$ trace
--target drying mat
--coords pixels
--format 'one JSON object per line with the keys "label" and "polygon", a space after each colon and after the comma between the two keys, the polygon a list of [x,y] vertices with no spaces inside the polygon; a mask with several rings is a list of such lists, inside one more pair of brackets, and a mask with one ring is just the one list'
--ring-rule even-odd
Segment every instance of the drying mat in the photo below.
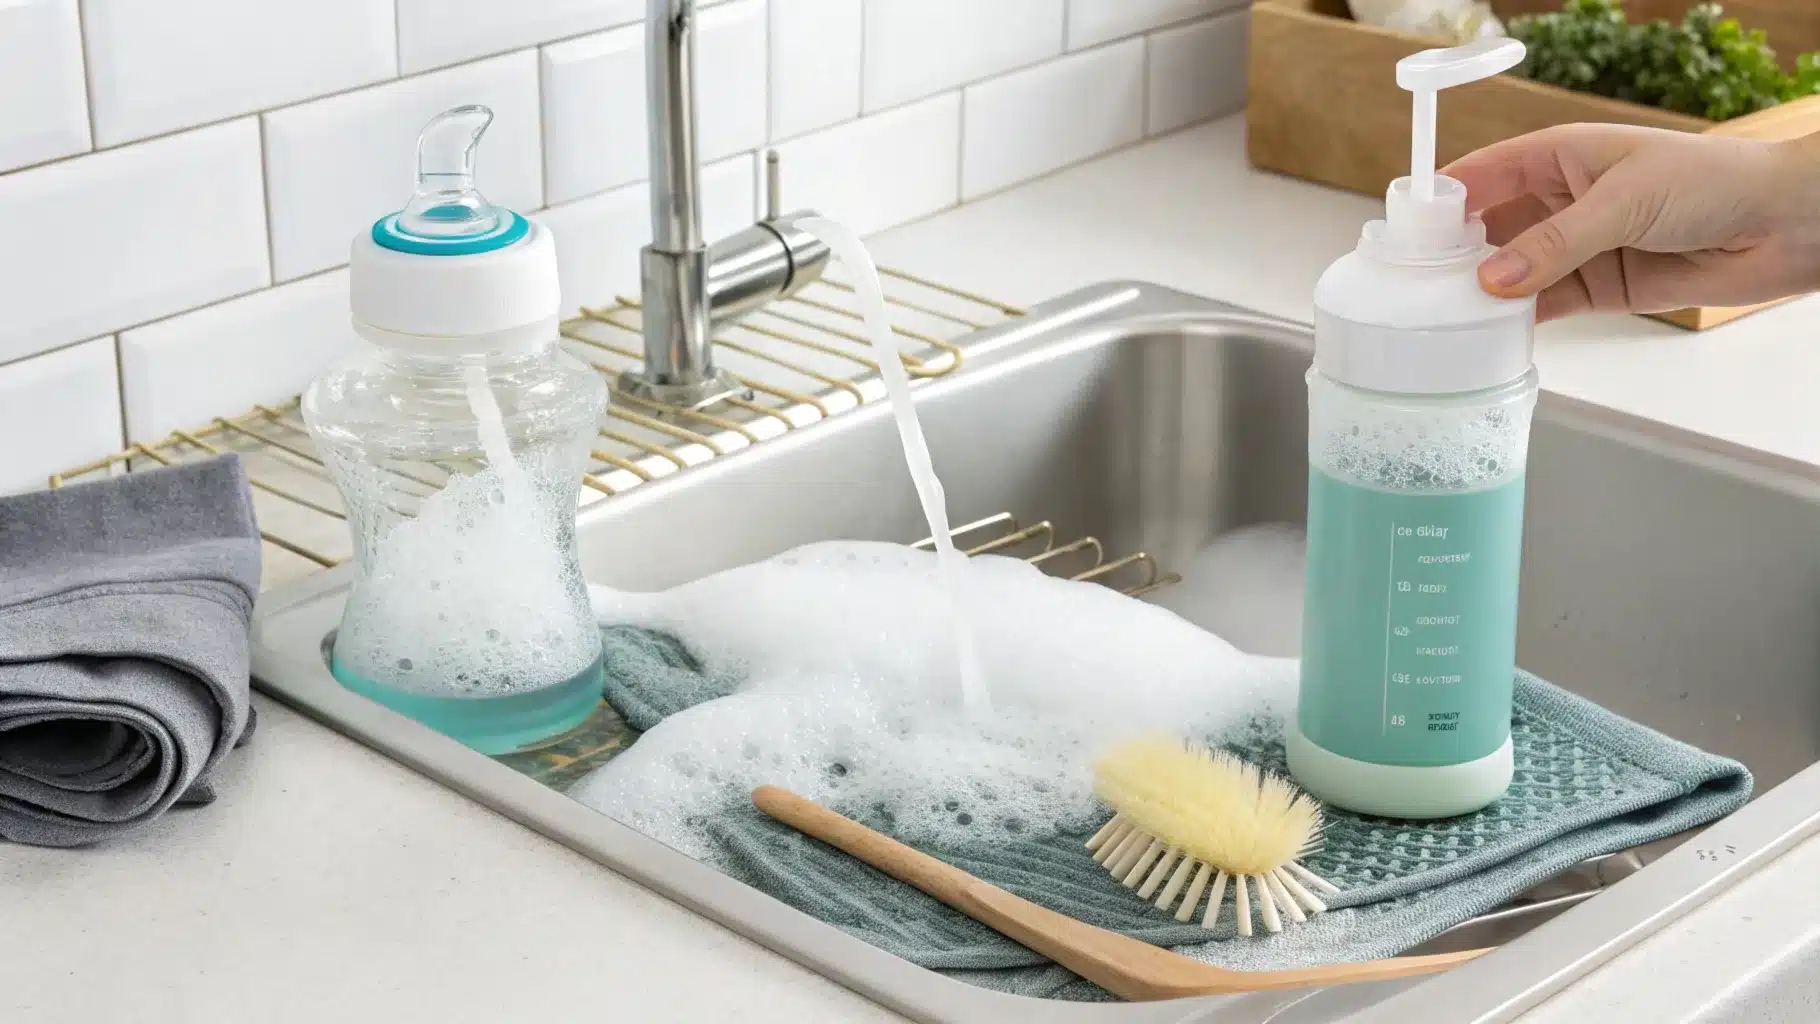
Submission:
{"label": "drying mat", "polygon": [[[1396,956],[1586,860],[1648,843],[1715,820],[1747,802],[1752,780],[1744,765],[1691,748],[1520,671],[1515,681],[1515,779],[1505,797],[1482,812],[1436,822],[1393,822],[1329,809],[1325,848],[1308,865],[1344,891],[1329,901],[1332,910],[1274,936],[1236,937],[1230,908],[1213,931],[1175,921],[1111,879],[1083,849],[1088,832],[1031,839],[1018,845],[924,845],[926,851],[1012,892],[1063,913],[1227,968],[1257,970]],[[902,883],[746,807],[711,823],[721,869],[791,905],[911,962],[984,987],[1030,996],[1082,1000],[1112,999],[1108,993]],[[738,680],[712,677],[679,640],[631,626],[604,629],[608,702],[585,725],[544,747],[499,759],[555,788],[563,788],[629,746],[639,732],[696,703],[732,692]],[[1234,734],[1207,739],[1261,765],[1284,772],[1283,721],[1262,715]],[[861,819],[887,833],[887,822]]]}

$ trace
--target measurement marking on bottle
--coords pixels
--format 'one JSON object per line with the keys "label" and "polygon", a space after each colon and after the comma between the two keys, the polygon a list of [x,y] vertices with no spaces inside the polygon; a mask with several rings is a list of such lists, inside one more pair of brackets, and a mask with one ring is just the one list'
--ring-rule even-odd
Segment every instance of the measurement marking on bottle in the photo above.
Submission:
{"label": "measurement marking on bottle", "polygon": [[[1396,570],[1395,556],[1398,527],[1393,520],[1390,531],[1390,546],[1387,580],[1383,677],[1383,691],[1381,736],[1387,734],[1390,723],[1388,704],[1390,688],[1391,625],[1394,606],[1394,596],[1398,586],[1395,580]],[[1403,583],[1401,588],[1406,590],[1409,584]]]}

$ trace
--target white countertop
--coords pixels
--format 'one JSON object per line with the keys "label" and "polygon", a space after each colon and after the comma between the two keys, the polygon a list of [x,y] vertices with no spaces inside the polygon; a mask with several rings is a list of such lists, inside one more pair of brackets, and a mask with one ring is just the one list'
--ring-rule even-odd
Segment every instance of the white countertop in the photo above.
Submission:
{"label": "white countertop", "polygon": [[[0,1020],[16,1024],[112,1019],[138,1022],[582,1020],[898,1021],[898,1016],[261,697],[261,733],[225,763],[216,805],[175,814],[121,842],[73,852],[0,845]],[[1240,121],[1233,118],[1140,146],[879,237],[879,260],[1013,302],[1032,303],[1108,278],[1141,278],[1304,321],[1319,270],[1349,247],[1377,203],[1247,169]],[[1697,336],[1643,319],[1600,317],[1546,327],[1537,357],[1545,388],[1820,465],[1820,414],[1809,413],[1807,382],[1820,380],[1820,302],[1805,300]],[[1724,985],[1715,971],[1688,970],[1719,951],[1771,933],[1751,924],[1748,883],[1550,1002],[1525,1021],[1668,1020]],[[1665,1013],[1643,1012],[1645,989]]]}

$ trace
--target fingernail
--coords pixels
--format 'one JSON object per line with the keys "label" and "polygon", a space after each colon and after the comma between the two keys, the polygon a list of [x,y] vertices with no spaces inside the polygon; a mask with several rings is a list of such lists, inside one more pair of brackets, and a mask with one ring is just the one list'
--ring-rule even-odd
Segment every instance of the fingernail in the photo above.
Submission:
{"label": "fingernail", "polygon": [[1508,287],[1518,285],[1530,275],[1531,263],[1525,255],[1518,251],[1506,248],[1495,253],[1482,264],[1480,273],[1483,280],[1492,285],[1502,287]]}

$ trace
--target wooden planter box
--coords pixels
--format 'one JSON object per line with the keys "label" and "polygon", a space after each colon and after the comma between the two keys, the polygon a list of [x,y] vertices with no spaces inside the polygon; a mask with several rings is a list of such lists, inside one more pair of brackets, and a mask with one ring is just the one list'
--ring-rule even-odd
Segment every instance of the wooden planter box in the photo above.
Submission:
{"label": "wooden planter box", "polygon": [[[1382,196],[1391,181],[1409,172],[1410,96],[1395,84],[1394,65],[1404,56],[1436,45],[1429,41],[1352,22],[1344,0],[1255,0],[1251,15],[1248,96],[1248,155],[1252,165],[1370,195]],[[1506,75],[1446,91],[1439,106],[1437,162],[1440,166],[1484,146],[1546,127],[1575,122],[1612,122],[1767,140],[1789,139],[1820,130],[1820,97],[1813,97],[1722,123],[1613,99],[1574,92]],[[1660,318],[1696,331],[1735,319],[1764,306],[1740,308],[1705,307],[1660,314]],[[1536,0],[1494,3],[1501,13],[1537,9]]]}

